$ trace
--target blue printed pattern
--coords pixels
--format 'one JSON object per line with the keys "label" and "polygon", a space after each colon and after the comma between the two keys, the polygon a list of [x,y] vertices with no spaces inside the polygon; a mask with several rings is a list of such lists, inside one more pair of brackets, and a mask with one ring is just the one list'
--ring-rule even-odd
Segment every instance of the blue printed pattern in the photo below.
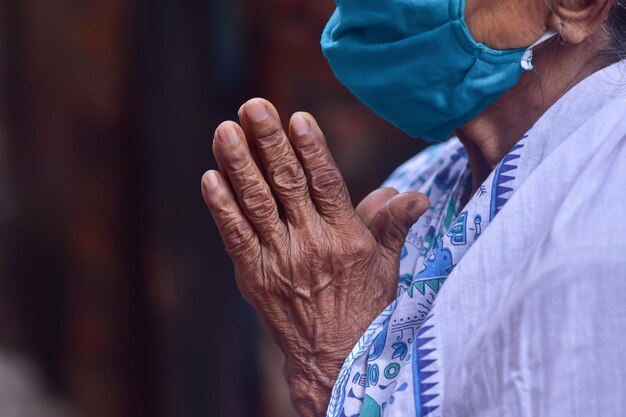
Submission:
{"label": "blue printed pattern", "polygon": [[496,169],[493,181],[493,189],[496,191],[492,193],[490,212],[490,218],[492,220],[512,195],[514,190],[512,187],[512,183],[515,179],[515,172],[518,167],[518,161],[521,156],[521,153],[524,146],[524,141],[527,136],[524,136],[505,157]]}
{"label": "blue printed pattern", "polygon": [[402,192],[411,191],[423,192],[430,198],[431,207],[410,230],[401,254],[397,299],[372,323],[345,361],[333,391],[327,417],[378,417],[396,410],[398,415],[435,417],[440,415],[442,398],[436,330],[431,310],[438,294],[450,273],[519,186],[516,176],[524,147],[524,137],[507,155],[473,196],[470,195],[472,187],[468,156],[457,138],[429,148],[400,167],[385,184]]}
{"label": "blue printed pattern", "polygon": [[430,370],[430,366],[436,361],[432,355],[436,349],[430,346],[430,342],[434,341],[434,337],[430,337],[430,330],[434,327],[427,322],[433,316],[429,316],[424,322],[418,331],[416,340],[413,345],[414,349],[413,372],[413,376],[415,408],[418,416],[427,416],[439,409],[439,405],[434,405],[434,402],[440,395],[432,392],[439,384],[434,377],[437,374],[436,369]]}

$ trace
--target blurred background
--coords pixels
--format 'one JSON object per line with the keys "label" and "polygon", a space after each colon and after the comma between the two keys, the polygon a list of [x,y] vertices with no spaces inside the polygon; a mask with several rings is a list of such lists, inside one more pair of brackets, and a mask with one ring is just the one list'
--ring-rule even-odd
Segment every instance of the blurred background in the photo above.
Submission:
{"label": "blurred background", "polygon": [[281,357],[259,326],[253,311],[243,302],[234,283],[232,267],[201,198],[200,179],[205,170],[216,167],[210,149],[214,128],[223,120],[235,118],[238,107],[249,98],[260,95],[275,103],[285,121],[294,111],[307,110],[318,118],[356,202],[380,185],[393,168],[420,150],[422,143],[407,138],[365,109],[335,80],[320,51],[318,38],[335,5],[331,0],[0,0],[0,301],[0,417],[112,417],[293,416],[281,372]]}

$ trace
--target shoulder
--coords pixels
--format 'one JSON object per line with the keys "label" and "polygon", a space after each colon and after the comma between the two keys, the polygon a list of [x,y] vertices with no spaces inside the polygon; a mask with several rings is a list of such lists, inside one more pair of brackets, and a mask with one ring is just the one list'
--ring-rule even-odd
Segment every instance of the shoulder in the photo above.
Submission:
{"label": "shoulder", "polygon": [[527,270],[537,277],[550,277],[558,285],[571,286],[573,281],[601,280],[607,284],[617,285],[626,290],[626,220],[626,131],[618,131],[614,140],[604,139],[607,145],[591,158],[574,183],[567,185],[568,190],[555,212],[552,223],[544,238],[535,249]]}

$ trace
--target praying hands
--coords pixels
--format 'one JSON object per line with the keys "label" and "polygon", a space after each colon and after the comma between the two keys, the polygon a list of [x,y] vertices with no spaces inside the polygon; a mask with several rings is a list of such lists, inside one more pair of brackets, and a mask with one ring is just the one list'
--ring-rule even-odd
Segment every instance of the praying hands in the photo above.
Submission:
{"label": "praying hands", "polygon": [[399,194],[395,189],[385,188],[374,191],[355,209],[352,204],[345,183],[330,153],[323,135],[314,118],[306,113],[295,113],[290,120],[288,134],[284,131],[275,108],[264,99],[252,99],[239,109],[240,124],[225,121],[217,128],[213,143],[213,152],[219,165],[219,171],[208,171],[202,178],[202,190],[205,201],[217,225],[228,252],[234,263],[237,283],[244,297],[255,307],[268,330],[285,355],[285,373],[295,408],[303,417],[324,416],[332,387],[343,362],[359,337],[377,315],[395,298],[400,254],[408,230],[429,207],[428,199],[420,193]]}

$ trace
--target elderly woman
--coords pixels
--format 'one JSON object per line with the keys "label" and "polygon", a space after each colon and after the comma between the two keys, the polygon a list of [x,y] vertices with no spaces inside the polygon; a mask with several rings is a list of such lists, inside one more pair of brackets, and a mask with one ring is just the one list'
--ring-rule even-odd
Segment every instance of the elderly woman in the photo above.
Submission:
{"label": "elderly woman", "polygon": [[302,416],[626,416],[626,74],[626,10],[624,0],[337,0],[337,10],[323,33],[322,48],[338,78],[370,108],[411,135],[438,143],[399,168],[382,188],[373,192],[355,209],[314,117],[305,113],[293,114],[286,133],[271,103],[254,98],[239,109],[240,124],[226,122],[218,127],[212,147],[221,171],[207,171],[202,182],[203,195],[235,265],[237,282],[245,298],[253,305],[285,355],[284,369],[294,405]]}

